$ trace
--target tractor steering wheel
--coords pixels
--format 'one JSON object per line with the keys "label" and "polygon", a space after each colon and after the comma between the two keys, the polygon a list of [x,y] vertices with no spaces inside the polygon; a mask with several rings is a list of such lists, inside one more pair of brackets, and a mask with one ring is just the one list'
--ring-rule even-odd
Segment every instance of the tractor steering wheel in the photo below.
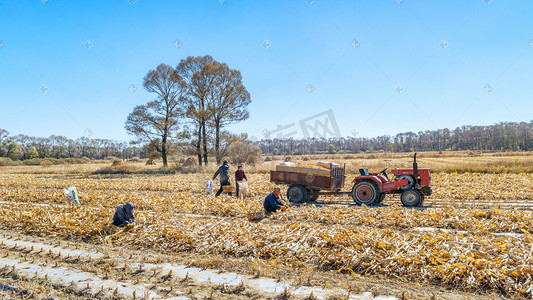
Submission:
{"label": "tractor steering wheel", "polygon": [[378,172],[378,174],[383,173],[389,168],[387,167],[382,170]]}

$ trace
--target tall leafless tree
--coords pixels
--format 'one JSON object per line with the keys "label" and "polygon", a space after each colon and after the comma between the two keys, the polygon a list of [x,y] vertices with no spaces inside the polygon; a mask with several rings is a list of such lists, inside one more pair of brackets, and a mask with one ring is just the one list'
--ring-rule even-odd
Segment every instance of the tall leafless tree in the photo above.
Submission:
{"label": "tall leafless tree", "polygon": [[186,116],[192,120],[195,130],[195,143],[199,166],[202,165],[202,159],[204,164],[208,164],[208,143],[207,130],[206,126],[208,118],[207,109],[207,103],[213,80],[213,76],[207,71],[210,69],[205,66],[212,65],[215,61],[210,55],[194,57],[188,57],[180,62],[176,68],[176,71],[184,81],[187,91],[186,95],[187,99],[187,103]]}
{"label": "tall leafless tree", "polygon": [[237,70],[231,69],[224,63],[217,63],[217,64],[206,66],[208,70],[207,73],[211,74],[214,78],[213,84],[210,93],[208,105],[209,123],[215,130],[215,151],[217,163],[221,163],[222,153],[220,150],[220,130],[230,124],[242,121],[249,118],[248,106],[251,102],[250,94],[246,89],[242,81],[241,73]]}
{"label": "tall leafless tree", "polygon": [[128,133],[136,137],[138,142],[147,142],[152,145],[155,150],[160,153],[163,160],[163,165],[168,167],[168,154],[171,150],[171,143],[179,135],[178,128],[180,119],[184,116],[185,92],[185,84],[180,75],[170,66],[162,64],[155,69],[148,72],[144,79],[143,85],[146,90],[157,95],[157,99],[135,107],[132,113],[128,116],[125,127]]}

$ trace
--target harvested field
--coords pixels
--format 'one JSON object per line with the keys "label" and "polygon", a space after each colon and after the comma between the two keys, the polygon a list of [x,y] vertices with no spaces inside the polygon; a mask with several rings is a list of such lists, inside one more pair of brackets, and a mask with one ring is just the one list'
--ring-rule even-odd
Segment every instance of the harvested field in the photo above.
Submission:
{"label": "harvested field", "polygon": [[[358,207],[348,196],[319,198],[315,203],[290,207],[285,213],[276,213],[258,222],[248,222],[246,213],[261,210],[262,199],[273,187],[265,173],[249,173],[251,197],[241,200],[224,195],[218,198],[205,194],[205,184],[211,174],[136,175],[37,174],[0,173],[0,225],[5,233],[0,245],[8,250],[0,266],[7,265],[0,274],[7,284],[12,277],[25,278],[27,294],[39,299],[45,293],[84,298],[129,297],[134,289],[144,297],[228,298],[272,298],[285,296],[303,300],[308,292],[319,298],[355,296],[365,292],[384,297],[469,299],[529,298],[532,291],[532,278],[533,174],[433,173],[434,196],[427,198],[422,209],[409,209],[399,206],[399,199],[387,198],[380,207]],[[288,289],[260,290],[249,284],[241,287],[213,282],[183,282],[183,277],[165,281],[169,266],[162,267],[163,262],[172,262],[176,268],[183,267],[219,270],[245,276],[272,278]],[[33,276],[9,269],[30,261],[51,268],[64,268],[92,274],[103,282],[108,278],[114,280],[107,286],[55,285],[41,275]],[[128,231],[117,230],[108,226],[116,206],[127,201],[135,202],[138,226]],[[81,204],[75,207],[68,204],[62,189],[69,186],[77,186]],[[64,250],[41,251],[22,246],[23,239],[35,244],[35,240]],[[103,254],[93,263],[83,254],[79,257],[72,253],[78,247]],[[124,292],[116,291],[119,282],[124,282]]]}

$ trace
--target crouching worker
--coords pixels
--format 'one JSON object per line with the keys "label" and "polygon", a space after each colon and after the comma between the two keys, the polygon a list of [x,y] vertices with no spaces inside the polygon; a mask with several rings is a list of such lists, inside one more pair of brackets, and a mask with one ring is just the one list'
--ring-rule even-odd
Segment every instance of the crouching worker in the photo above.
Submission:
{"label": "crouching worker", "polygon": [[275,187],[272,193],[271,193],[265,198],[264,203],[264,209],[265,209],[267,213],[271,213],[281,209],[283,212],[286,208],[283,203],[283,202],[280,201],[280,189],[279,187]]}
{"label": "crouching worker", "polygon": [[122,227],[129,225],[134,226],[135,224],[135,218],[133,213],[134,207],[133,203],[129,202],[125,204],[119,205],[117,208],[115,213],[113,217],[113,225],[117,226]]}

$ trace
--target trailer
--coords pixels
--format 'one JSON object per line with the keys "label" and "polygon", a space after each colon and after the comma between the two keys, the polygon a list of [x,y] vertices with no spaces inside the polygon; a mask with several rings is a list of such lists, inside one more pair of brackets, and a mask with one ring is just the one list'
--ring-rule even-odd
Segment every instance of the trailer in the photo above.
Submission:
{"label": "trailer", "polygon": [[345,181],[345,167],[333,167],[332,165],[328,172],[323,172],[327,170],[305,170],[306,168],[293,167],[281,168],[270,171],[270,181],[276,183],[289,185],[287,192],[287,199],[292,202],[316,201],[320,195],[326,195],[347,194],[351,192],[343,192],[340,190],[344,187]]}

